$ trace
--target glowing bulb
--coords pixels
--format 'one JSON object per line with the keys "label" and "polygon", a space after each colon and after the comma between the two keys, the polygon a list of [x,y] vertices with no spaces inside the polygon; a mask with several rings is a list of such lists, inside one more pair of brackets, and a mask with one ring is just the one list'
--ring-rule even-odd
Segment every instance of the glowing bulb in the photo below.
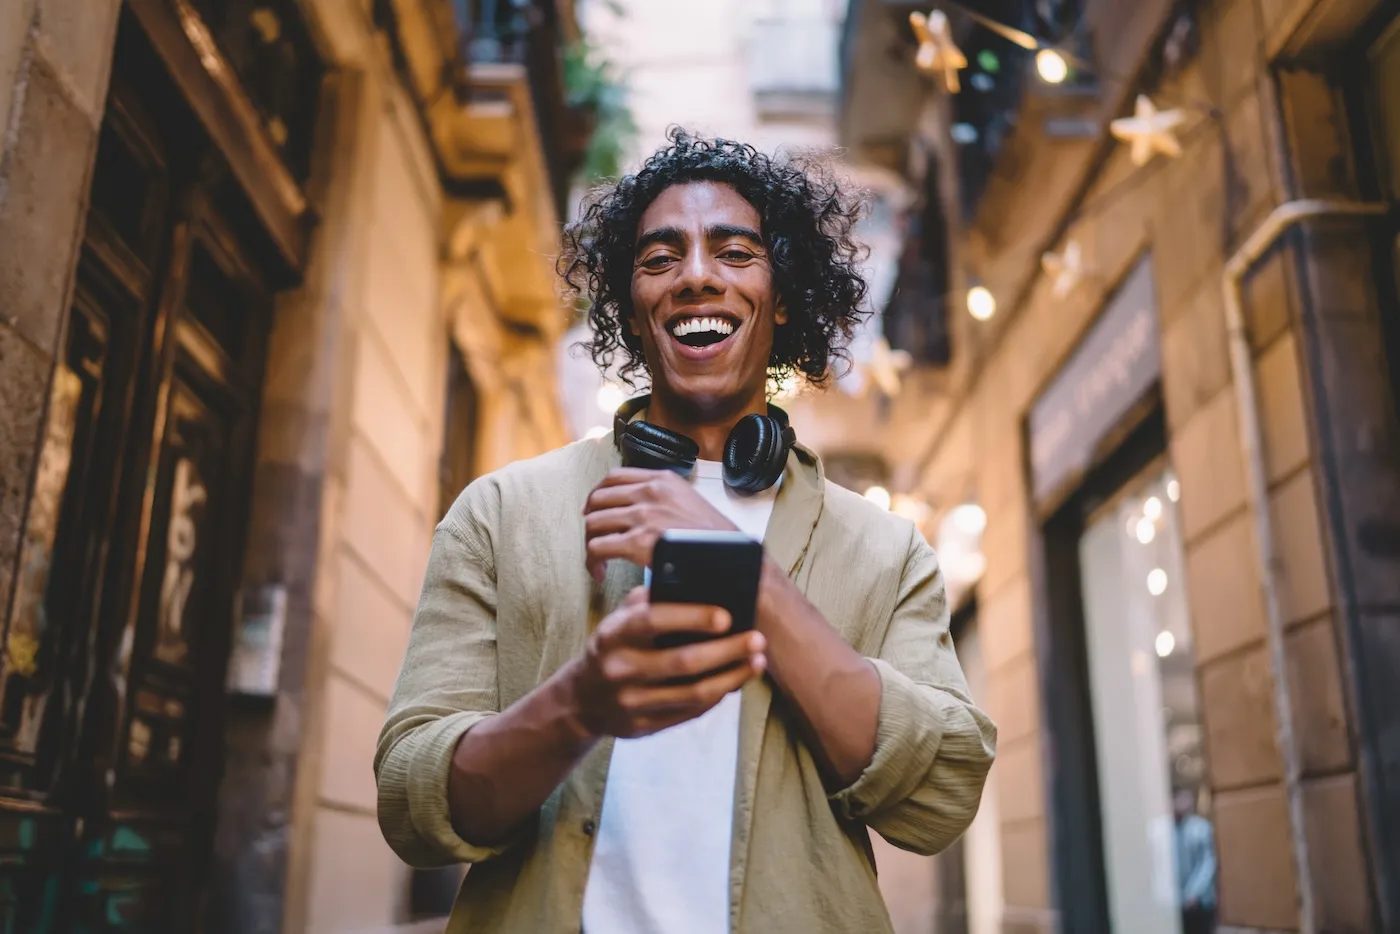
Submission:
{"label": "glowing bulb", "polygon": [[1179,501],[1180,493],[1180,486],[1178,481],[1174,479],[1169,481],[1166,486],[1166,490],[1169,500],[1175,503]]}
{"label": "glowing bulb", "polygon": [[984,509],[975,503],[962,503],[951,510],[950,514],[955,527],[964,534],[970,536],[978,536],[985,530],[987,517]]}
{"label": "glowing bulb", "polygon": [[1146,518],[1142,518],[1137,521],[1135,532],[1138,541],[1144,545],[1152,542],[1155,537],[1155,526],[1151,520]]}
{"label": "glowing bulb", "polygon": [[1160,568],[1155,568],[1149,574],[1147,580],[1147,586],[1150,593],[1154,596],[1161,596],[1167,588],[1168,584],[1168,580],[1166,572]]}
{"label": "glowing bulb", "polygon": [[609,382],[604,384],[598,389],[596,399],[599,409],[605,413],[612,414],[626,401],[626,396],[622,387],[614,383]]}
{"label": "glowing bulb", "polygon": [[987,321],[995,315],[997,308],[996,299],[989,289],[979,284],[968,291],[967,298],[967,305],[969,313],[978,321]]}
{"label": "glowing bulb", "polygon": [[1067,78],[1069,70],[1068,64],[1064,58],[1058,51],[1051,49],[1043,49],[1037,53],[1036,60],[1037,71],[1042,80],[1050,84],[1060,84]]}
{"label": "glowing bulb", "polygon": [[891,505],[892,497],[888,490],[881,486],[876,485],[868,488],[864,494],[865,498],[874,503],[882,509],[888,510]]}
{"label": "glowing bulb", "polygon": [[603,437],[607,434],[609,429],[603,426],[594,426],[587,431],[584,437],[587,439],[595,439]]}
{"label": "glowing bulb", "polygon": [[1166,658],[1174,651],[1176,643],[1174,635],[1169,631],[1163,630],[1156,636],[1155,643],[1155,649],[1158,656],[1162,658]]}
{"label": "glowing bulb", "polygon": [[1144,502],[1143,509],[1144,516],[1155,523],[1162,515],[1163,507],[1161,500],[1154,496],[1149,498]]}

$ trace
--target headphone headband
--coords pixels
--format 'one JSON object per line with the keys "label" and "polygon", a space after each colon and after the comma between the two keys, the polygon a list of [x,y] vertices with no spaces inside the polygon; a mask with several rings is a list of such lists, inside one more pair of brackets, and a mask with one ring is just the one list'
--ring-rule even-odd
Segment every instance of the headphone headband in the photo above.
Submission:
{"label": "headphone headband", "polygon": [[[787,412],[770,402],[767,415],[752,414],[744,416],[732,429],[725,444],[723,458],[724,478],[727,486],[746,493],[755,493],[771,487],[781,476],[786,466],[787,456],[796,439]],[[692,439],[636,418],[650,404],[651,394],[642,394],[626,401],[617,409],[614,418],[614,440],[625,465],[657,469],[670,469],[689,476],[698,458],[699,447]]]}

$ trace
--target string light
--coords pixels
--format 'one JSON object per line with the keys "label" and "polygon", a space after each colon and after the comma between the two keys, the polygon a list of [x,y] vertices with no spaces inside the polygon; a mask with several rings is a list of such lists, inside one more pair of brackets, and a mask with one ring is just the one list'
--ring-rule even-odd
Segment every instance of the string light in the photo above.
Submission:
{"label": "string light", "polygon": [[1160,596],[1166,591],[1168,584],[1168,580],[1166,572],[1160,568],[1156,568],[1149,572],[1147,579],[1147,585],[1149,593],[1153,596]]}
{"label": "string light", "polygon": [[1185,112],[1179,109],[1159,110],[1147,95],[1137,95],[1134,116],[1112,120],[1109,127],[1113,136],[1131,144],[1131,159],[1134,165],[1143,166],[1159,153],[1170,158],[1179,158],[1182,154],[1182,145],[1174,133],[1186,120]]}
{"label": "string light", "polygon": [[947,15],[940,10],[934,10],[927,14],[912,11],[909,15],[909,20],[919,44],[915,59],[916,68],[936,78],[950,95],[961,91],[960,71],[968,67],[968,59],[954,41]]}
{"label": "string light", "polygon": [[987,321],[995,315],[997,308],[995,296],[985,286],[977,285],[970,289],[967,294],[967,304],[968,310],[972,317],[980,321]]}
{"label": "string light", "polygon": [[1042,267],[1046,274],[1051,277],[1053,284],[1052,292],[1057,299],[1062,299],[1071,293],[1081,280],[1083,275],[1083,251],[1078,241],[1070,240],[1062,254],[1047,252],[1042,257]]}
{"label": "string light", "polygon": [[882,509],[889,510],[891,505],[892,499],[890,492],[882,486],[874,485],[865,490],[864,497]]}
{"label": "string light", "polygon": [[600,410],[608,414],[615,412],[626,400],[626,394],[622,387],[615,383],[608,382],[600,386],[597,392],[596,401]]}
{"label": "string light", "polygon": [[1037,54],[1035,59],[1037,71],[1042,80],[1050,84],[1062,84],[1068,76],[1069,66],[1063,55],[1055,49],[1042,49]]}
{"label": "string light", "polygon": [[1156,529],[1151,519],[1142,518],[1137,521],[1135,531],[1136,536],[1139,542],[1145,545],[1150,543],[1154,540]]}
{"label": "string light", "polygon": [[1176,642],[1174,635],[1170,631],[1164,630],[1156,635],[1155,644],[1155,651],[1159,657],[1165,658],[1171,655],[1175,648]]}
{"label": "string light", "polygon": [[1155,496],[1151,496],[1144,502],[1143,511],[1145,517],[1154,522],[1160,518],[1163,512],[1163,505],[1160,499]]}

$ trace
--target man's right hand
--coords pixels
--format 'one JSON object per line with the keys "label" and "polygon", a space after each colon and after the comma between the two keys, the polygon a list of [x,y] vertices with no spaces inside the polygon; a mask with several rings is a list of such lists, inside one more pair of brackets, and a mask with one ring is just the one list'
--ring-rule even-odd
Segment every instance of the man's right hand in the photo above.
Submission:
{"label": "man's right hand", "polygon": [[732,624],[726,611],[712,606],[672,604],[651,605],[645,588],[635,588],[621,606],[605,618],[590,637],[583,657],[574,662],[570,677],[577,724],[583,738],[594,739],[606,736],[630,738],[648,735],[699,716],[766,669],[765,638],[756,631],[731,635],[671,648],[655,648],[655,638],[666,633],[698,633],[718,635]]}

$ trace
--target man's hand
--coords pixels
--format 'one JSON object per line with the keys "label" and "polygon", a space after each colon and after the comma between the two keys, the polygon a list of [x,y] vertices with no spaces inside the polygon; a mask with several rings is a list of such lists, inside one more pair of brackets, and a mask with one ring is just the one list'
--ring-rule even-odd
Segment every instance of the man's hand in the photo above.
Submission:
{"label": "man's hand", "polygon": [[699,716],[766,669],[765,638],[757,632],[742,633],[663,650],[653,647],[656,637],[665,633],[694,632],[716,635],[727,630],[732,623],[726,611],[709,605],[649,605],[645,588],[635,588],[623,605],[604,619],[590,637],[584,654],[569,674],[576,720],[584,740],[608,736],[628,738],[648,735]]}
{"label": "man's hand", "polygon": [[588,570],[595,580],[602,580],[606,561],[617,558],[629,560],[640,566],[650,565],[654,546],[664,531],[674,529],[735,530],[735,526],[699,495],[690,484],[673,472],[620,467],[609,473],[590,495],[584,507]]}

